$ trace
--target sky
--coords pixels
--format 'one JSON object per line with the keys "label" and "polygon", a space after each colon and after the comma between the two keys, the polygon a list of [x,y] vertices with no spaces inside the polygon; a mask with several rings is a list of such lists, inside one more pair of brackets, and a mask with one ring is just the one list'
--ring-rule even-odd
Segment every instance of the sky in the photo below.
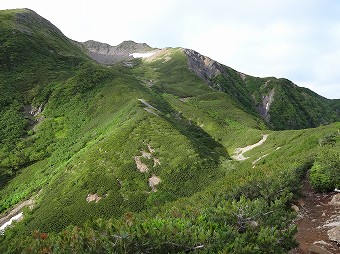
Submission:
{"label": "sky", "polygon": [[137,42],[144,42],[153,47],[161,48],[166,47],[183,47],[192,49],[238,71],[257,77],[267,77],[271,76],[289,79],[299,86],[306,87],[327,98],[340,99],[340,1],[336,0],[180,0],[103,0],[99,1],[79,0],[60,0],[56,1],[36,0],[1,0],[0,9],[27,8],[32,9],[58,27],[67,37],[79,41],[94,40],[114,45],[118,44],[125,40],[133,40]]}

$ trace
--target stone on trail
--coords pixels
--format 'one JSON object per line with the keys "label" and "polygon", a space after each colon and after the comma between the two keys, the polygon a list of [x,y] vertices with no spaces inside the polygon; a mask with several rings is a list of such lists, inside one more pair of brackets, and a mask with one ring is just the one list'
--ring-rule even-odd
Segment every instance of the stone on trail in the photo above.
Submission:
{"label": "stone on trail", "polygon": [[319,254],[333,254],[333,253],[328,251],[322,247],[319,246],[314,244],[311,244],[308,250],[309,252]]}
{"label": "stone on trail", "polygon": [[333,241],[338,242],[336,243],[340,244],[340,226],[338,226],[328,231],[327,233],[330,240]]}
{"label": "stone on trail", "polygon": [[335,195],[334,195],[332,199],[329,204],[331,205],[340,206],[340,193]]}

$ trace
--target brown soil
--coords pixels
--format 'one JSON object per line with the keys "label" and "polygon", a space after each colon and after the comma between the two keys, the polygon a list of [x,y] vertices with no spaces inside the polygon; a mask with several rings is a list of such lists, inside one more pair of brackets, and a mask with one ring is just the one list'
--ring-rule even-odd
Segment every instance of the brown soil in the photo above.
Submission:
{"label": "brown soil", "polygon": [[335,193],[315,193],[312,189],[308,181],[306,179],[303,184],[303,188],[302,193],[304,197],[303,199],[298,201],[296,205],[300,208],[298,217],[295,222],[298,228],[298,231],[296,235],[296,239],[300,246],[289,253],[294,254],[302,254],[313,253],[308,250],[313,243],[332,253],[340,253],[340,247],[336,243],[329,240],[328,238],[327,231],[331,228],[324,227],[333,215],[339,213],[335,206],[329,204],[332,198]]}

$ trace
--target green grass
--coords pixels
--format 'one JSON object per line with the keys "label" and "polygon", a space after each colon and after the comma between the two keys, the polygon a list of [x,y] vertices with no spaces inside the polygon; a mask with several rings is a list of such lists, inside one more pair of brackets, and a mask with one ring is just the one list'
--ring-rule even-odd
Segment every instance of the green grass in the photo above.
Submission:
{"label": "green grass", "polygon": [[[0,253],[38,252],[45,250],[79,253],[106,253],[109,247],[118,253],[151,252],[183,252],[197,248],[203,253],[260,253],[265,247],[273,253],[285,253],[295,245],[293,238],[295,230],[291,225],[294,215],[289,208],[292,201],[299,197],[300,183],[310,168],[312,184],[321,191],[340,186],[337,177],[338,161],[328,160],[327,154],[337,155],[339,122],[310,129],[276,131],[272,130],[308,127],[337,120],[336,113],[328,114],[338,101],[329,102],[316,96],[307,90],[294,87],[288,81],[271,78],[260,79],[248,76],[243,80],[236,71],[226,67],[227,77],[219,76],[214,80],[223,86],[225,92],[214,91],[188,69],[188,60],[180,49],[168,49],[152,61],[135,59],[133,69],[119,64],[109,67],[100,66],[92,62],[64,36],[29,11],[21,10],[26,15],[32,15],[32,24],[16,23],[17,11],[0,11],[0,76],[1,80],[0,113],[0,212],[5,212],[18,203],[39,193],[33,210],[26,209],[23,221],[0,237]],[[271,111],[272,122],[266,124],[257,113],[259,100],[274,87],[276,92]],[[234,149],[259,142],[263,134],[270,134],[264,144],[246,153],[247,160],[238,162],[231,159]],[[33,127],[22,110],[28,105],[42,106],[41,122]],[[144,152],[151,153],[151,158],[139,158],[150,170],[140,173],[135,162],[135,156],[141,156]],[[153,193],[148,181],[153,174],[161,179]],[[157,109],[154,114],[146,111],[145,106],[139,99],[143,99]],[[97,194],[101,199],[97,202],[86,202],[88,194]],[[253,167],[252,162],[266,154]],[[30,33],[18,30],[25,27]],[[41,233],[48,233],[47,241]],[[154,166],[154,159],[161,163]],[[293,117],[297,122],[289,122]]]}

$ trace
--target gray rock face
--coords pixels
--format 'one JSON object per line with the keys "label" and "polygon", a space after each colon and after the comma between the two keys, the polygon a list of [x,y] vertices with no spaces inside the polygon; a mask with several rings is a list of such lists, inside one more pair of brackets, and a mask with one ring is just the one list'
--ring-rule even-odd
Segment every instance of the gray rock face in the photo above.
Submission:
{"label": "gray rock face", "polygon": [[336,243],[340,244],[340,226],[338,226],[328,231],[327,233],[330,240],[333,241],[338,242]]}
{"label": "gray rock face", "polygon": [[271,105],[274,100],[275,89],[273,88],[267,95],[263,95],[262,99],[262,103],[259,107],[259,111],[263,119],[267,121],[268,122],[270,121],[270,117],[269,110]]}
{"label": "gray rock face", "polygon": [[218,84],[213,84],[212,79],[218,75],[221,74],[227,75],[227,73],[224,67],[219,63],[213,60],[208,57],[204,56],[193,50],[189,49],[182,49],[183,53],[187,56],[189,61],[188,60],[189,69],[211,86],[215,86],[213,88],[222,91],[221,87],[216,87],[216,85],[218,86]]}
{"label": "gray rock face", "polygon": [[81,43],[82,47],[88,52],[88,54],[92,59],[101,64],[108,65],[122,61],[132,60],[134,58],[130,54],[138,52],[139,53],[144,53],[153,50],[150,46],[145,43],[137,43],[133,41],[125,41],[116,46],[112,46],[108,44],[90,40]]}

